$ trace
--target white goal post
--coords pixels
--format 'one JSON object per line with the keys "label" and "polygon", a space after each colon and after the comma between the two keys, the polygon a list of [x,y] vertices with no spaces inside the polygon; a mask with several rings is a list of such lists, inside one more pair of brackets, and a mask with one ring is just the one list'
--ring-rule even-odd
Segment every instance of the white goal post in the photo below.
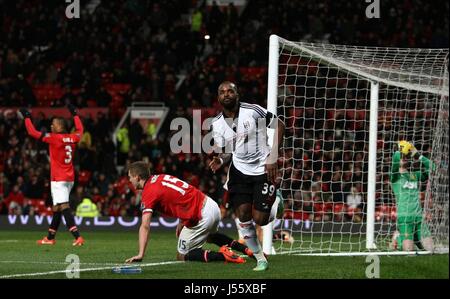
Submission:
{"label": "white goal post", "polygon": [[[436,167],[430,171],[427,179],[418,183],[422,212],[422,226],[428,228],[434,243],[435,252],[448,252],[448,215],[449,209],[448,168],[449,156],[448,137],[448,49],[427,49],[364,47],[293,42],[272,34],[269,45],[269,60],[267,109],[284,119],[286,130],[280,152],[281,174],[282,178],[280,188],[283,195],[286,210],[283,217],[264,227],[263,249],[266,254],[274,253],[289,254],[349,255],[367,252],[384,252],[393,253],[393,235],[396,231],[397,205],[390,181],[391,160],[399,141],[404,139],[413,143],[422,154],[434,162]],[[427,172],[417,163],[412,163],[409,170]],[[273,130],[269,130],[269,144],[273,144]],[[273,233],[282,238],[273,242]],[[291,236],[289,240],[283,238],[284,232]]]}

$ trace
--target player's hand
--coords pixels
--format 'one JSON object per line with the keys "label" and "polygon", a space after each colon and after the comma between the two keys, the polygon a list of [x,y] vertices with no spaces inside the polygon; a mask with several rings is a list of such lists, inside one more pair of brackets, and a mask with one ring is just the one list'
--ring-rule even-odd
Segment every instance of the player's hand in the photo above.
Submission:
{"label": "player's hand", "polygon": [[78,112],[76,106],[75,106],[72,104],[68,104],[67,109],[68,107],[68,109],[72,115],[73,116],[77,115]]}
{"label": "player's hand", "polygon": [[127,263],[130,264],[128,263],[142,262],[143,258],[143,256],[139,255],[132,257],[126,260],[125,263]]}
{"label": "player's hand", "polygon": [[31,113],[25,108],[20,108],[20,110],[19,110],[23,117],[25,118],[29,118],[31,117]]}
{"label": "player's hand", "polygon": [[408,157],[415,157],[418,152],[414,145],[411,143],[405,140],[401,140],[398,144],[399,150],[403,156]]}
{"label": "player's hand", "polygon": [[278,164],[276,163],[266,163],[265,168],[265,170],[267,174],[268,180],[269,181],[275,184],[275,181],[277,176],[278,168]]}
{"label": "player's hand", "polygon": [[222,165],[222,160],[217,156],[215,156],[209,164],[209,166],[211,169],[214,174]]}
{"label": "player's hand", "polygon": [[180,237],[179,236],[184,226],[182,223],[180,223],[177,225],[176,232],[176,237]]}

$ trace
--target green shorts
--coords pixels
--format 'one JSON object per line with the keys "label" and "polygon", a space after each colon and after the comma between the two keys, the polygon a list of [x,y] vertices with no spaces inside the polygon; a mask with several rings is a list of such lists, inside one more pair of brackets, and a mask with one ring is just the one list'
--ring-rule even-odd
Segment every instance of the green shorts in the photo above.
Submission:
{"label": "green shorts", "polygon": [[415,242],[415,243],[420,241],[424,238],[430,237],[431,233],[429,229],[427,224],[422,222],[422,217],[399,217],[397,221],[397,228],[400,234],[397,239],[398,243],[398,250],[402,250],[403,240],[410,240]]}

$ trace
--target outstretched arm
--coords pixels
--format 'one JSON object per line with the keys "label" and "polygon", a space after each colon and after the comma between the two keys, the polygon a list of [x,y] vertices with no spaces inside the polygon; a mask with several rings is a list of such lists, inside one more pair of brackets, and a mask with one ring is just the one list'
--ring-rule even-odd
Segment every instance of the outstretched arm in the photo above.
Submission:
{"label": "outstretched arm", "polygon": [[422,155],[420,155],[419,160],[424,166],[425,167],[425,171],[420,171],[417,173],[419,180],[423,181],[425,178],[429,177],[430,171],[436,169],[436,164],[434,164],[431,160],[426,157]]}
{"label": "outstretched arm", "polygon": [[398,151],[396,151],[393,156],[392,159],[391,168],[390,179],[392,183],[398,180],[400,174],[399,171],[400,165],[401,153]]}
{"label": "outstretched arm", "polygon": [[36,130],[31,120],[31,116],[30,112],[26,109],[25,108],[21,108],[20,111],[22,115],[25,119],[25,126],[27,131],[30,136],[36,139],[38,139],[42,138],[43,134],[42,132]]}
{"label": "outstretched arm", "polygon": [[139,251],[138,255],[135,256],[126,260],[126,263],[140,262],[143,260],[147,246],[150,229],[150,225],[152,213],[151,212],[147,212],[142,214],[142,218],[141,225],[139,231]]}
{"label": "outstretched arm", "polygon": [[80,135],[80,138],[83,134],[83,130],[84,131],[83,125],[78,115],[78,111],[76,107],[74,105],[70,104],[67,107],[74,118],[74,123],[76,132],[74,133]]}

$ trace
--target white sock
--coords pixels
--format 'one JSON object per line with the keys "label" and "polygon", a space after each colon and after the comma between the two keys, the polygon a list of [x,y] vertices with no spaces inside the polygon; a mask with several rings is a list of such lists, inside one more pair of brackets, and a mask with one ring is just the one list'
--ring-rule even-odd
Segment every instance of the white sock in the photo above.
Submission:
{"label": "white sock", "polygon": [[241,222],[236,217],[237,221],[237,226],[245,241],[247,246],[252,250],[254,255],[258,262],[259,261],[261,260],[266,261],[266,259],[257,238],[255,227],[252,220],[245,222]]}
{"label": "white sock", "polygon": [[240,231],[239,226],[240,222],[238,218],[236,216],[235,221],[235,222],[237,229],[239,237],[240,240],[244,240],[244,236],[242,234],[241,229]]}
{"label": "white sock", "polygon": [[262,250],[257,253],[254,253],[254,255],[257,261],[267,261],[267,260]]}

